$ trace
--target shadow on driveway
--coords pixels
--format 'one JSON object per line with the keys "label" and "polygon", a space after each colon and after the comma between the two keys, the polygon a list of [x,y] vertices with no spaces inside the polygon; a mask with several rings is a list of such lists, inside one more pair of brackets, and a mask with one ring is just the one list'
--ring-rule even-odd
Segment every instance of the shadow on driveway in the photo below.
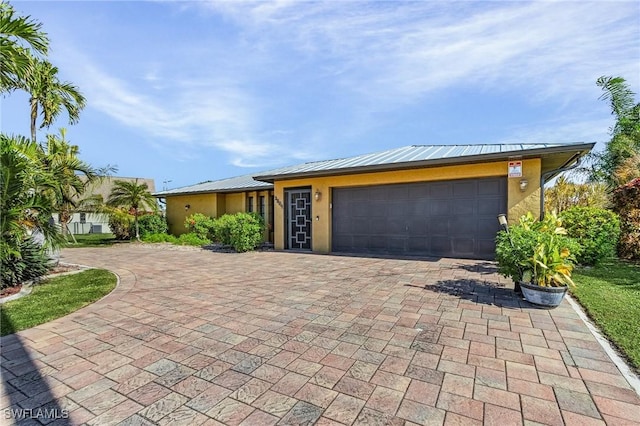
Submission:
{"label": "shadow on driveway", "polygon": [[[2,387],[2,414],[2,424],[45,424],[66,425],[70,424],[68,411],[60,407],[53,395],[50,387],[41,374],[30,353],[26,349],[22,342],[21,337],[15,334],[0,337],[0,348],[2,359],[1,365]],[[4,310],[0,309],[0,319],[3,323],[10,322]]]}

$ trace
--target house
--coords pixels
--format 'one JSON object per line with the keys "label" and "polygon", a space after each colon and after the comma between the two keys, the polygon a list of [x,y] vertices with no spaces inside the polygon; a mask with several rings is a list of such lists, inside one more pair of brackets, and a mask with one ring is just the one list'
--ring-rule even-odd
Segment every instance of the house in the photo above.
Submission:
{"label": "house", "polygon": [[[272,210],[273,242],[277,250],[298,250],[325,253],[390,254],[408,256],[427,256],[490,259],[494,257],[496,231],[501,229],[496,216],[504,213],[512,223],[528,211],[540,215],[541,192],[544,182],[573,165],[593,148],[594,143],[566,144],[416,145],[342,159],[311,162],[267,171],[248,176],[209,183],[211,187],[195,185],[197,193],[160,194],[167,197],[167,214],[179,218],[177,210],[187,207],[214,216],[223,209],[230,213],[225,197],[222,203],[219,197],[223,190],[234,197],[234,211],[238,211],[259,188],[268,200],[273,193]],[[233,187],[236,182],[249,187]]]}
{"label": "house", "polygon": [[[111,232],[109,225],[109,218],[107,214],[95,212],[88,208],[82,212],[82,203],[79,203],[79,209],[72,216],[71,220],[67,225],[68,231],[72,234],[105,233]],[[151,193],[155,192],[155,184],[153,179],[126,177],[103,177],[95,183],[89,185],[85,193],[83,194],[82,199],[88,199],[95,196],[105,202],[109,197],[113,186],[113,182],[117,180],[134,182],[137,178],[139,184],[146,183]],[[56,225],[60,225],[60,214],[54,214],[53,218]]]}

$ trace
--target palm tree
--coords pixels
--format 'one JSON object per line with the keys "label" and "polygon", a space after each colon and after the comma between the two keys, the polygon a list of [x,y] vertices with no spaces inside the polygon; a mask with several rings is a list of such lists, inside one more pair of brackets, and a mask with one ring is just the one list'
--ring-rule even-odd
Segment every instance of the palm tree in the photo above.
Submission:
{"label": "palm tree", "polygon": [[53,199],[47,194],[56,189],[57,183],[53,175],[43,167],[41,160],[42,150],[36,143],[20,136],[8,136],[0,133],[0,158],[1,162],[0,177],[0,223],[2,255],[3,260],[6,254],[19,254],[19,248],[23,241],[27,239],[32,231],[39,230],[44,236],[48,246],[55,247],[60,241],[59,235],[56,228],[51,222],[51,215],[54,210]]}
{"label": "palm tree", "polygon": [[15,11],[11,5],[3,1],[0,4],[0,64],[0,93],[8,92],[17,88],[20,81],[24,81],[30,62],[30,53],[28,47],[36,54],[47,55],[49,41],[46,34],[42,30],[42,24],[33,20],[28,16],[16,16]]}
{"label": "palm tree", "polygon": [[138,216],[141,209],[148,208],[153,211],[157,211],[157,201],[149,191],[147,183],[139,183],[137,178],[134,182],[130,181],[116,180],[106,204],[111,207],[123,207],[133,211],[135,228],[136,240],[140,240],[138,221]]}
{"label": "palm tree", "polygon": [[640,104],[633,99],[635,95],[623,78],[619,77],[608,77],[604,76],[597,79],[597,84],[604,92],[600,98],[610,103],[612,113],[616,118],[616,122],[611,131],[612,139],[607,144],[603,152],[590,154],[594,164],[590,173],[590,180],[604,182],[611,188],[618,186],[627,182],[620,181],[618,177],[622,173],[616,173],[618,168],[628,166],[627,161],[640,153]]}
{"label": "palm tree", "polygon": [[47,135],[47,141],[43,149],[43,156],[42,160],[45,168],[53,175],[56,181],[56,189],[49,191],[53,200],[55,210],[59,213],[62,235],[66,236],[68,223],[82,201],[81,198],[89,186],[100,179],[97,170],[78,158],[79,152],[79,147],[66,141],[66,129],[62,128],[59,136],[53,135]]}
{"label": "palm tree", "polygon": [[39,111],[41,107],[42,122],[40,128],[49,127],[61,113],[63,108],[67,111],[69,118],[69,124],[74,124],[78,122],[80,113],[86,104],[86,100],[77,87],[71,83],[58,81],[58,68],[45,60],[41,60],[32,56],[24,81],[19,81],[19,86],[30,94],[30,120],[32,141],[36,141],[36,123]]}

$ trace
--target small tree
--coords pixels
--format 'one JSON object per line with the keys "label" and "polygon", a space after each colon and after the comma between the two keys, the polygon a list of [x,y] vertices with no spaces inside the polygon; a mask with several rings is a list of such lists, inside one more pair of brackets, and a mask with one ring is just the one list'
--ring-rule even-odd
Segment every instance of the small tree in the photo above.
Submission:
{"label": "small tree", "polygon": [[137,240],[140,241],[138,218],[141,209],[148,209],[155,212],[158,208],[156,199],[149,191],[147,183],[139,183],[137,178],[134,182],[130,181],[116,180],[106,204],[111,207],[122,207],[130,210],[134,217],[135,235]]}

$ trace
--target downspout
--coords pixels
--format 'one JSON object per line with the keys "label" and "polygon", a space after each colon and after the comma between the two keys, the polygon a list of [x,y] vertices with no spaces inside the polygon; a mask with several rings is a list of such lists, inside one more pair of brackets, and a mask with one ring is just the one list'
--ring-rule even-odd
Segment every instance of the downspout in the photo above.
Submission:
{"label": "downspout", "polygon": [[565,164],[569,164],[577,157],[575,164],[546,172],[541,175],[540,182],[541,193],[540,200],[540,220],[544,219],[544,214],[545,193],[544,186],[548,177],[554,175],[577,168],[580,165],[583,153],[579,152],[570,158]]}

